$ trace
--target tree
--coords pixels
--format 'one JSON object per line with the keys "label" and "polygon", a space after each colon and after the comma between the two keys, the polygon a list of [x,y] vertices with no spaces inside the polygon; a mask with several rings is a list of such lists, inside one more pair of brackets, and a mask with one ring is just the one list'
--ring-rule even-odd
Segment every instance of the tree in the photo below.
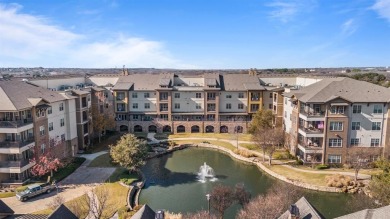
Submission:
{"label": "tree", "polygon": [[144,164],[147,156],[147,146],[145,141],[137,139],[133,134],[127,134],[123,135],[116,145],[110,145],[110,154],[114,162],[127,169],[131,172],[131,171],[135,171]]}
{"label": "tree", "polygon": [[264,149],[267,154],[268,154],[269,160],[269,165],[272,165],[272,157],[274,153],[279,146],[283,144],[284,140],[284,131],[280,128],[273,128],[275,129],[271,129],[267,132],[268,136],[266,138],[266,143],[264,144],[265,148]]}
{"label": "tree", "polygon": [[278,218],[283,212],[287,210],[289,206],[297,201],[300,196],[299,190],[294,186],[289,185],[285,184],[278,184],[268,190],[266,194],[258,196],[252,200],[243,208],[239,211],[236,218],[255,219],[261,219]]}
{"label": "tree", "polygon": [[228,186],[220,185],[216,185],[211,192],[210,197],[210,204],[212,208],[216,210],[218,214],[218,218],[223,218],[223,217],[225,210],[229,208],[234,202],[235,201],[234,192],[232,188]]}
{"label": "tree", "polygon": [[352,168],[354,169],[355,177],[355,182],[357,182],[358,178],[358,174],[361,169],[363,168],[367,168],[371,162],[370,160],[370,156],[373,154],[366,151],[356,150],[352,151],[347,154],[346,164],[347,164]]}
{"label": "tree", "polygon": [[64,162],[63,164],[57,155],[54,148],[60,147],[61,142],[53,140],[55,139],[50,139],[49,148],[43,153],[38,154],[37,156],[33,157],[30,162],[34,163],[36,164],[32,167],[30,171],[32,175],[40,177],[50,173],[50,176],[53,177],[53,173],[58,170],[58,168],[64,166]]}
{"label": "tree", "polygon": [[208,215],[210,214],[206,211],[200,211],[193,213],[189,213],[183,216],[182,218],[185,219],[216,219],[218,218],[214,215],[212,214]]}
{"label": "tree", "polygon": [[382,158],[376,162],[376,165],[383,171],[382,173],[375,176],[373,178],[370,182],[369,186],[371,193],[375,199],[376,199],[383,205],[389,205],[390,203],[390,172],[389,174],[390,166],[390,160]]}
{"label": "tree", "polygon": [[51,202],[48,204],[47,205],[51,210],[55,210],[56,209],[61,205],[65,203],[65,200],[63,196],[59,195],[57,195],[57,196],[53,198],[52,202]]}
{"label": "tree", "polygon": [[268,129],[273,127],[274,114],[273,114],[272,110],[266,110],[260,109],[262,110],[257,111],[254,115],[249,128],[249,133],[254,133],[259,130],[262,129]]}
{"label": "tree", "polygon": [[101,142],[101,138],[102,132],[106,130],[107,129],[115,127],[115,120],[113,116],[111,114],[107,113],[101,113],[99,110],[97,105],[93,105],[91,108],[92,125],[93,129],[94,132],[97,133],[98,137],[99,143]]}
{"label": "tree", "polygon": [[243,207],[250,202],[251,194],[247,191],[246,190],[243,184],[236,184],[235,189],[234,187],[234,192],[235,200],[240,204],[242,208]]}

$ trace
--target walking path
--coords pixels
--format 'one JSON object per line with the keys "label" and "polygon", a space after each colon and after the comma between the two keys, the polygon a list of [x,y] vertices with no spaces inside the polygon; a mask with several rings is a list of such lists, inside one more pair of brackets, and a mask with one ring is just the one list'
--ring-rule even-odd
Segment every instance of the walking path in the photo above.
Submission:
{"label": "walking path", "polygon": [[[65,202],[76,198],[83,195],[87,192],[91,190],[96,186],[103,182],[114,172],[116,168],[110,168],[88,167],[88,166],[92,160],[101,155],[107,153],[107,151],[97,152],[99,153],[81,155],[81,157],[85,157],[86,161],[74,172],[66,178],[59,183],[60,187],[58,195],[60,195],[64,198]],[[49,194],[40,195],[25,202],[21,202],[15,197],[10,197],[1,199],[17,214],[25,214],[43,210],[48,208],[48,206],[53,200],[57,193],[58,192],[54,191]]]}

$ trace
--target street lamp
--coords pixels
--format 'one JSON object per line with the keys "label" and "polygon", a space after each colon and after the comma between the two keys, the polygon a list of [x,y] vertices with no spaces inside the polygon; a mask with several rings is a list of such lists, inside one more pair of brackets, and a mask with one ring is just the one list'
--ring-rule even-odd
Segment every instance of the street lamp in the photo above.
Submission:
{"label": "street lamp", "polygon": [[208,203],[208,213],[210,216],[210,199],[211,195],[210,194],[206,194],[206,196]]}

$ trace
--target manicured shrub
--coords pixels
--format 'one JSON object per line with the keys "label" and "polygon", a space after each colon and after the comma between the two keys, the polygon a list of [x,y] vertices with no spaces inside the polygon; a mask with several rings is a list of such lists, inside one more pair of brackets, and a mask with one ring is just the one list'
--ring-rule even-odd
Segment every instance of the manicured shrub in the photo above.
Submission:
{"label": "manicured shrub", "polygon": [[303,165],[303,161],[299,159],[297,159],[295,163],[297,165]]}
{"label": "manicured shrub", "polygon": [[329,167],[330,166],[323,164],[319,164],[321,165],[317,165],[315,168],[319,170],[324,169],[328,169]]}
{"label": "manicured shrub", "polygon": [[233,152],[239,155],[247,158],[251,157],[255,157],[255,154],[247,150],[238,149],[234,149],[234,150]]}
{"label": "manicured shrub", "polygon": [[352,179],[348,176],[338,174],[334,174],[334,175],[327,176],[326,179],[325,178],[328,187],[335,187],[340,188],[352,185]]}

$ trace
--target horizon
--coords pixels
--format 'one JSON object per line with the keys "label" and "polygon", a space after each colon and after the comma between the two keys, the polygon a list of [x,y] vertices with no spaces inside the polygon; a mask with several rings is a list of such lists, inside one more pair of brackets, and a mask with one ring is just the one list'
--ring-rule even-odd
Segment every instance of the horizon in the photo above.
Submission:
{"label": "horizon", "polygon": [[259,69],[340,68],[389,67],[390,51],[390,0],[329,1],[319,0],[284,0],[260,1],[220,0],[210,1],[202,0],[194,2],[171,0],[162,2],[153,0],[139,1],[112,0],[55,2],[43,0],[38,3],[34,1],[22,1],[0,0],[0,51],[0,68],[42,68],[119,69],[125,64],[128,68],[144,68],[194,70],[234,70],[255,68]]}

